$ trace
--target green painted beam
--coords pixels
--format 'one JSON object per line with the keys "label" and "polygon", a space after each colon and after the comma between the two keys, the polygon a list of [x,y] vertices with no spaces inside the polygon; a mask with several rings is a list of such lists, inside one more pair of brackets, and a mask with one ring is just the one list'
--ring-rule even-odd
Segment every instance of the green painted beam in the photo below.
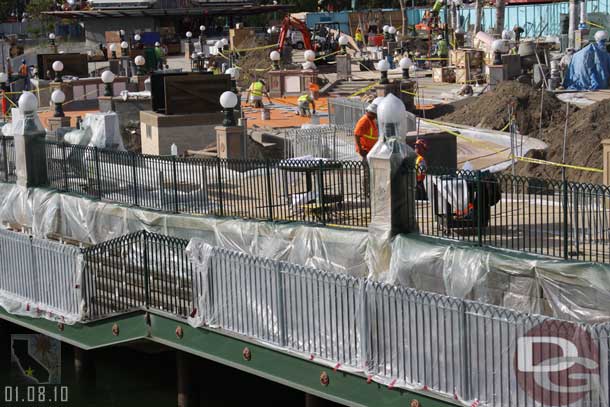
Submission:
{"label": "green painted beam", "polygon": [[[338,403],[351,406],[399,407],[408,407],[413,399],[419,400],[421,407],[438,407],[455,406],[454,400],[437,398],[424,394],[388,387],[374,382],[368,383],[365,375],[336,371],[331,368],[280,350],[259,345],[244,337],[232,335],[215,330],[195,328],[180,320],[165,315],[149,314],[142,312],[133,313],[85,324],[66,325],[60,328],[56,322],[12,315],[0,307],[0,318],[84,349],[91,349],[110,346],[140,339],[146,339],[211,360]],[[328,386],[322,385],[320,379],[322,372],[327,373],[329,380]],[[244,348],[249,348],[251,356],[250,361],[244,358]],[[119,329],[113,331],[115,324]]]}
{"label": "green painted beam", "polygon": [[[60,326],[57,322],[41,319],[12,315],[0,306],[0,318],[15,324],[86,350],[110,346],[139,339],[146,338],[148,334],[148,329],[142,312],[125,314],[100,321],[83,324],[66,325]],[[118,331],[112,329],[116,323]]]}
{"label": "green painted beam", "polygon": [[[338,371],[334,372],[332,368],[274,349],[255,344],[244,338],[223,334],[217,331],[206,329],[195,329],[185,323],[156,315],[151,315],[150,340],[208,359],[335,402],[351,406],[408,407],[413,399],[417,399],[422,407],[454,406],[454,400],[433,398],[423,394],[384,386],[373,382],[368,385],[366,376]],[[329,375],[329,384],[325,387],[319,382],[322,371]],[[246,361],[243,354],[245,348],[250,349],[251,359]],[[181,338],[177,333],[179,327],[182,333]]]}

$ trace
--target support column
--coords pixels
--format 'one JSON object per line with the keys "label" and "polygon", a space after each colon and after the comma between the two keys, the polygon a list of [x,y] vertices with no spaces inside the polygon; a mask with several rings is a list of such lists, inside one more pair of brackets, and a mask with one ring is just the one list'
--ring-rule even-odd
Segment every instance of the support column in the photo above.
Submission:
{"label": "support column", "polygon": [[95,400],[96,394],[96,374],[94,354],[93,351],[87,351],[73,346],[74,356],[74,387],[76,391],[77,400],[83,402],[87,400]]}
{"label": "support column", "polygon": [[304,393],[305,397],[305,407],[323,407],[327,404],[326,400],[323,399],[313,395],[312,394]]}
{"label": "support column", "polygon": [[13,118],[13,122],[18,124],[16,130],[13,134],[15,147],[15,155],[17,179],[17,185],[28,188],[33,187],[44,187],[48,185],[48,181],[46,159],[46,148],[45,141],[46,133],[44,129],[39,129],[36,124],[36,111],[38,107],[38,102],[35,96],[29,92],[24,92],[19,99],[19,110],[13,109],[14,114]]}
{"label": "support column", "polygon": [[242,126],[232,126],[228,127],[224,126],[215,126],[218,158],[227,159],[242,159],[246,158],[247,151],[247,135]]}
{"label": "support column", "polygon": [[191,407],[199,405],[198,396],[195,391],[193,369],[193,356],[183,351],[176,351],[177,385],[177,407]]}
{"label": "support column", "polygon": [[344,55],[337,55],[336,58],[337,80],[345,80],[350,79],[352,75],[351,66],[351,57],[348,53]]}

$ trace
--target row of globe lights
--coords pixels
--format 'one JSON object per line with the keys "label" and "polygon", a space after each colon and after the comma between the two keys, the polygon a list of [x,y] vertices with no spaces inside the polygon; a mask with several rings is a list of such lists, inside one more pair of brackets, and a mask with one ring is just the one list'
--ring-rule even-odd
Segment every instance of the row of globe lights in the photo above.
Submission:
{"label": "row of globe lights", "polygon": [[[388,75],[388,71],[390,68],[390,63],[385,59],[383,59],[378,62],[377,68],[381,74],[380,84],[389,84]],[[402,79],[408,79],[410,78],[409,74],[409,70],[413,64],[411,58],[404,56],[399,62],[399,66],[402,70]]]}

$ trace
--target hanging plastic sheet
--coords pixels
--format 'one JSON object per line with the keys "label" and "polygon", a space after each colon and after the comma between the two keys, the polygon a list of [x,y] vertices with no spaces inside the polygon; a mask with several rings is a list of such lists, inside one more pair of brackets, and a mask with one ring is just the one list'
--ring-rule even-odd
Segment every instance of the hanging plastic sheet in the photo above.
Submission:
{"label": "hanging plastic sheet", "polygon": [[564,88],[574,90],[588,90],[607,89],[609,84],[610,72],[610,56],[604,47],[596,43],[588,45],[577,52],[573,55],[564,80]]}

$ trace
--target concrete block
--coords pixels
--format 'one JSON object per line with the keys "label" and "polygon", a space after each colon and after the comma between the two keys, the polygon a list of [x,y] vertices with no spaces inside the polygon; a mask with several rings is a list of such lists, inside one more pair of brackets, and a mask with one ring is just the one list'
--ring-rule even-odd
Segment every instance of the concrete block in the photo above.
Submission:
{"label": "concrete block", "polygon": [[217,150],[219,158],[234,159],[242,159],[246,158],[247,135],[243,127],[234,126],[232,127],[218,126],[215,127],[216,135]]}
{"label": "concrete block", "polygon": [[53,133],[57,131],[59,128],[66,127],[70,127],[70,117],[52,117],[47,120],[48,126],[48,131]]}

